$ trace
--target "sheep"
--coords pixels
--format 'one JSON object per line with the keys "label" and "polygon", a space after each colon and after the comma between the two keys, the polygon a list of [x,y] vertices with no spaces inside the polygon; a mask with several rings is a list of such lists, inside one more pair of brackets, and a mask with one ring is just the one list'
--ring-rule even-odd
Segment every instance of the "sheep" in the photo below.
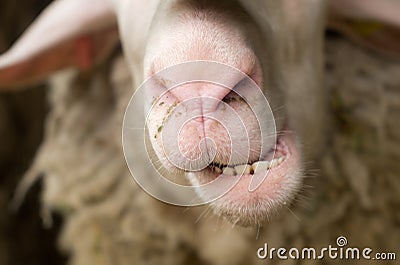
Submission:
{"label": "sheep", "polygon": [[[61,243],[66,248],[73,249],[72,264],[102,263],[148,263],[177,264],[197,260],[214,264],[240,264],[246,262],[258,262],[255,251],[264,242],[277,246],[288,241],[297,246],[305,244],[304,238],[313,236],[315,245],[319,246],[333,239],[336,231],[324,234],[320,241],[315,237],[324,227],[320,219],[332,212],[325,226],[342,218],[354,197],[339,189],[345,196],[338,202],[330,202],[329,212],[321,210],[313,218],[301,217],[306,218],[305,225],[298,221],[289,210],[262,229],[260,219],[240,221],[258,224],[258,230],[233,226],[223,219],[231,216],[216,217],[210,213],[215,209],[210,207],[184,209],[163,204],[150,197],[134,185],[125,166],[120,148],[120,130],[122,117],[132,90],[130,77],[138,85],[141,81],[141,63],[125,65],[122,58],[112,58],[112,76],[104,66],[96,71],[90,79],[75,73],[64,73],[53,78],[51,100],[57,103],[49,116],[45,142],[32,168],[27,174],[26,182],[33,181],[40,171],[46,172],[45,180],[46,188],[43,199],[44,209],[62,211],[68,217]],[[318,146],[321,141],[317,125],[321,126],[323,117],[322,90],[315,90],[321,82],[322,68],[321,46],[322,42],[322,26],[318,24],[308,29],[317,40],[312,46],[300,47],[302,52],[287,50],[288,54],[299,58],[279,58],[276,63],[293,63],[293,69],[285,65],[282,79],[286,82],[303,83],[311,82],[310,91],[318,93],[307,104],[315,105],[313,109],[320,110],[321,117],[316,117],[309,113],[300,118],[292,118],[294,122],[315,124],[309,146]],[[346,144],[347,138],[339,136],[335,141],[339,149],[327,154],[321,160],[325,169],[339,164],[345,176],[353,174],[355,164],[357,176],[364,185],[350,180],[350,185],[361,202],[361,208],[374,209],[368,191],[369,172],[357,153],[352,151],[342,152],[340,146]],[[304,90],[286,91],[287,102],[296,101],[287,107],[289,116],[305,102],[300,96],[306,97]],[[144,44],[125,42],[133,40],[125,36],[123,40],[127,58],[131,58],[132,49],[138,49]],[[309,60],[316,76],[309,79],[304,76]],[[115,42],[114,29],[103,29],[110,32],[110,45],[105,45],[107,49]],[[14,58],[10,52],[1,65],[7,67]],[[298,243],[291,237],[297,234],[304,234]],[[87,67],[87,60],[77,62],[81,68]],[[43,72],[39,72],[32,80],[43,79]],[[274,208],[268,210],[266,215],[262,215],[263,220],[274,212]],[[120,29],[123,37],[133,29]],[[304,128],[300,135],[310,134],[310,128]],[[89,36],[81,41],[85,50]],[[360,62],[369,58],[360,53]],[[294,124],[294,128],[301,130],[302,126]],[[336,183],[333,176],[328,182]],[[301,56],[307,57],[308,61],[303,61]],[[44,65],[52,65],[44,59]],[[122,13],[128,9],[120,8]],[[378,127],[380,118],[374,126]],[[355,176],[346,176],[351,180]],[[398,71],[393,65],[393,72]],[[45,75],[50,70],[44,69]],[[81,236],[83,241],[76,241]],[[100,254],[95,249],[101,249]]]}

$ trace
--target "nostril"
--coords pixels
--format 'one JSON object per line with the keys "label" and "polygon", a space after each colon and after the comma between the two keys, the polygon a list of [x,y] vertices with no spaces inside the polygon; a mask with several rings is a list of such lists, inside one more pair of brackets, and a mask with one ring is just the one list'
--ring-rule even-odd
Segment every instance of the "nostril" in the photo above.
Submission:
{"label": "nostril", "polygon": [[225,96],[222,100],[222,102],[229,104],[230,103],[239,101],[241,98],[236,92],[232,90],[232,91]]}

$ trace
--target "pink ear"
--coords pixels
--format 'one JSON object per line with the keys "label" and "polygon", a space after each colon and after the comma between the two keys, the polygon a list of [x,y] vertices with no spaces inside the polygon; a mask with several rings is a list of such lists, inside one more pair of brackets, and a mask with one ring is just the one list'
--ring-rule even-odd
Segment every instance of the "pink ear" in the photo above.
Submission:
{"label": "pink ear", "polygon": [[84,70],[89,68],[106,56],[113,48],[118,40],[118,33],[115,16],[108,0],[58,0],[51,4],[8,51],[0,56],[0,88],[13,88],[44,80],[47,76],[57,70],[67,67],[77,67]]}
{"label": "pink ear", "polygon": [[342,33],[357,43],[380,53],[392,59],[400,60],[400,18],[399,14],[400,6],[400,1],[382,0],[378,1],[374,0],[330,0],[330,11],[329,15],[328,26]]}

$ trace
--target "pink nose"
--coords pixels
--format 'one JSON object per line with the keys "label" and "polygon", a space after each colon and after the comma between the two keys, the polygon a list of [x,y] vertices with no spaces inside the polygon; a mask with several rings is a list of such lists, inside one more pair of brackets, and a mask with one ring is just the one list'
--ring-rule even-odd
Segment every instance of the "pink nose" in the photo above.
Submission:
{"label": "pink nose", "polygon": [[215,111],[219,104],[227,94],[231,93],[231,89],[224,87],[224,86],[211,83],[200,82],[191,83],[182,85],[174,88],[170,90],[170,93],[181,102],[188,101],[189,105],[194,108],[200,106],[203,114],[208,113]]}

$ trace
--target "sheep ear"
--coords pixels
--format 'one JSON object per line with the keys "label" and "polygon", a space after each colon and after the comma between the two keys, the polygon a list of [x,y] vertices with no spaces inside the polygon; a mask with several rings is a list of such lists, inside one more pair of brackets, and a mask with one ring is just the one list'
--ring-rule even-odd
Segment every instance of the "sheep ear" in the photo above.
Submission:
{"label": "sheep ear", "polygon": [[395,1],[383,0],[379,1],[373,0],[333,0],[329,2],[330,4],[328,26],[342,33],[359,44],[386,56],[391,59],[400,60],[400,18],[398,12],[400,5],[400,1]]}
{"label": "sheep ear", "polygon": [[84,70],[89,68],[106,56],[114,47],[118,40],[118,33],[115,16],[108,0],[57,0],[44,10],[41,14],[9,50],[0,56],[0,88],[15,88],[24,86],[44,80],[49,75],[57,70],[67,67],[76,67]]}

